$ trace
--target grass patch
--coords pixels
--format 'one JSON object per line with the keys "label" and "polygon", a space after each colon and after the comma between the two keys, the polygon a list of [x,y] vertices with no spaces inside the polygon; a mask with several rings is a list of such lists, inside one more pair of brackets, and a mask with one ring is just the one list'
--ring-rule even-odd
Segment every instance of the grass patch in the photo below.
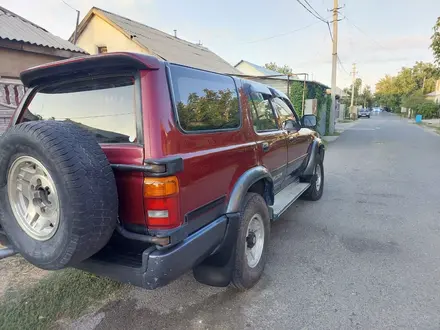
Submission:
{"label": "grass patch", "polygon": [[106,298],[112,293],[121,288],[122,284],[74,269],[69,269],[56,272],[41,280],[36,286],[18,293],[6,295],[0,303],[0,329],[47,329],[53,322],[63,318],[75,318],[80,316],[82,312],[95,303]]}

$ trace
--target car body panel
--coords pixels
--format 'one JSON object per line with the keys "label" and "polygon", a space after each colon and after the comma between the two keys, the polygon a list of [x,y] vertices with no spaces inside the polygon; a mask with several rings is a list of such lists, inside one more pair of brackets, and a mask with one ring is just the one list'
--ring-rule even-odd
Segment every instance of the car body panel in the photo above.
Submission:
{"label": "car body panel", "polygon": [[[300,121],[286,95],[262,84],[233,77],[239,98],[241,124],[237,128],[211,131],[185,132],[179,125],[170,72],[170,64],[151,56],[131,53],[111,53],[103,55],[85,57],[52,63],[29,69],[22,73],[23,81],[30,89],[14,117],[13,124],[20,122],[20,115],[32,96],[32,91],[47,83],[70,79],[94,78],[110,72],[114,74],[130,72],[136,80],[136,123],[137,139],[132,143],[100,144],[114,170],[119,198],[119,216],[121,228],[137,234],[132,236],[148,246],[142,254],[142,267],[165,278],[172,265],[178,263],[172,275],[173,279],[182,272],[199,263],[218,247],[224,239],[226,228],[235,228],[229,220],[240,218],[241,202],[251,185],[264,179],[264,196],[269,208],[273,203],[274,195],[292,180],[313,169],[319,155],[323,158],[324,148],[316,132],[301,126]],[[175,173],[179,186],[179,208],[182,225],[171,230],[155,231],[148,228],[145,214],[144,179],[148,174],[139,170],[152,161],[171,158],[178,159],[183,166]],[[249,97],[251,87],[261,93],[278,97],[286,101],[299,126],[294,130],[283,129],[278,119],[278,129],[257,133],[254,128]],[[101,269],[103,261],[88,260],[86,269],[105,274],[112,271],[111,263]],[[152,236],[157,237],[173,237],[169,246],[150,246]],[[144,287],[153,288],[169,282],[160,278],[157,285],[140,281]],[[118,275],[124,276],[126,267],[117,268]],[[198,251],[197,242],[203,242],[202,250]],[[186,256],[190,262],[186,264],[180,256]],[[225,249],[233,249],[235,244],[230,244]],[[114,253],[114,245],[109,254]],[[137,278],[139,270],[135,268]]]}

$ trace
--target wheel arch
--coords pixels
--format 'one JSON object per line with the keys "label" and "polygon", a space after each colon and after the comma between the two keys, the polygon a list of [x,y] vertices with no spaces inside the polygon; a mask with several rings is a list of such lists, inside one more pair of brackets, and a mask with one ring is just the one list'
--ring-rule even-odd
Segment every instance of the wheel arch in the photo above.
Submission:
{"label": "wheel arch", "polygon": [[321,140],[322,139],[314,139],[312,143],[310,144],[308,153],[309,155],[307,164],[305,169],[303,173],[303,176],[308,176],[313,175],[316,162],[320,159],[322,160],[324,159],[325,151],[325,147]]}
{"label": "wheel arch", "polygon": [[273,180],[271,175],[267,168],[263,166],[256,166],[243,173],[240,178],[236,181],[229,197],[226,213],[232,213],[239,212],[241,208],[242,202],[247,192],[252,191],[262,195],[268,205],[273,205],[274,201]]}

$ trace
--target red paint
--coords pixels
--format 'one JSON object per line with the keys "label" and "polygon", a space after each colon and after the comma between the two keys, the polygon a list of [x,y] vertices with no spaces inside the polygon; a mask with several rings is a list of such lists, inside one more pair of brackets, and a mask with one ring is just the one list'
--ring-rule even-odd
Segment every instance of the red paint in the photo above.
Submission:
{"label": "red paint", "polygon": [[[166,74],[165,63],[152,56],[127,53],[110,53],[96,56],[76,58],[43,65],[29,70],[38,74],[41,69],[108,56],[127,56],[144,64],[147,69],[140,72],[142,118],[136,120],[142,120],[144,141],[144,145],[122,144],[106,144],[101,146],[112,164],[124,164],[143,165],[145,159],[158,159],[169,156],[178,156],[184,159],[184,171],[176,174],[179,181],[180,190],[174,205],[180,205],[180,221],[188,213],[223,196],[228,200],[231,192],[238,178],[247,170],[258,165],[262,165],[273,171],[306,154],[311,135],[300,132],[288,133],[282,130],[268,133],[258,134],[254,131],[250,116],[250,106],[240,80],[236,80],[239,85],[242,126],[238,130],[209,133],[186,134],[177,128]],[[121,172],[115,171],[115,175],[118,187],[120,220],[124,223],[147,226],[146,208],[149,201],[143,198],[143,174],[138,172]],[[263,152],[262,143],[269,143],[269,151]],[[288,137],[294,137],[292,141],[288,143]]]}
{"label": "red paint", "polygon": [[[118,190],[119,206],[119,214],[121,221],[138,225],[145,226],[146,222],[144,214],[143,197],[143,174],[138,172],[128,172],[114,171]],[[107,157],[110,163],[117,164],[122,164],[143,165],[144,151],[142,146],[127,144],[102,144],[101,146]]]}

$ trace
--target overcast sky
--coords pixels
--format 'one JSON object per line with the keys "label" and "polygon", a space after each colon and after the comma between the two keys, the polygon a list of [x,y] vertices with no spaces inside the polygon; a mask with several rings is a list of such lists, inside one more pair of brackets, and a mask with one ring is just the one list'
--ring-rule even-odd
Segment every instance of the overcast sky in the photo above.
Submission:
{"label": "overcast sky", "polygon": [[[273,0],[269,1],[255,0],[225,0],[219,1],[199,0],[66,0],[71,6],[81,10],[81,19],[93,5],[143,23],[171,34],[175,28],[179,37],[194,42],[200,41],[207,47],[234,65],[242,59],[261,65],[273,61],[280,65],[287,64],[292,67],[294,72],[307,72],[313,75],[314,79],[330,85],[331,77],[331,41],[326,24],[319,21],[302,8],[296,0]],[[339,56],[343,65],[339,65],[338,76],[338,87],[347,87],[351,80],[349,74],[353,62],[357,62],[357,70],[364,83],[374,86],[378,79],[386,74],[395,74],[403,66],[411,66],[417,61],[433,61],[432,53],[429,47],[432,28],[440,12],[440,0],[340,0],[342,19],[339,25]],[[43,27],[52,33],[66,39],[70,36],[74,28],[76,13],[60,0],[0,0],[0,5]],[[323,17],[330,17],[331,13],[327,11],[333,4],[333,0],[307,0]]]}

